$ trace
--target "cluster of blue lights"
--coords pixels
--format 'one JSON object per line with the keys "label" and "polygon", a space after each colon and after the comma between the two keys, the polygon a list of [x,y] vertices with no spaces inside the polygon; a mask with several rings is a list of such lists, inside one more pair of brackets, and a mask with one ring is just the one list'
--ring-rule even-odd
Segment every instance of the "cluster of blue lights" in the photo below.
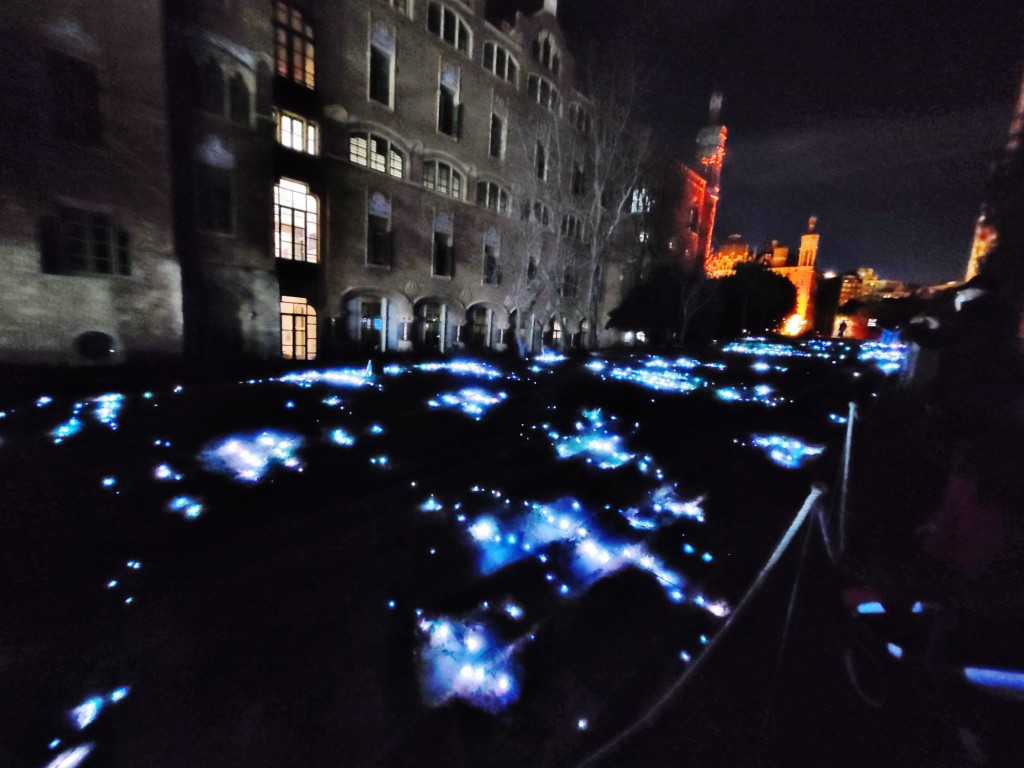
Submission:
{"label": "cluster of blue lights", "polygon": [[500,712],[516,701],[520,695],[519,670],[514,657],[518,648],[518,643],[503,644],[486,621],[469,617],[462,619],[421,615],[418,625],[420,643],[419,654],[421,681],[424,697],[429,705],[438,706],[454,698],[460,698],[477,707],[491,713]]}
{"label": "cluster of blue lights", "polygon": [[559,458],[563,459],[583,456],[588,463],[594,464],[601,469],[618,469],[634,459],[635,455],[624,450],[621,445],[622,440],[620,436],[606,429],[601,409],[583,411],[584,422],[576,422],[577,433],[573,435],[562,435],[555,431],[548,432]]}
{"label": "cluster of blue lights", "polygon": [[302,471],[302,464],[295,454],[302,447],[303,439],[298,435],[268,430],[257,433],[236,435],[215,442],[201,451],[200,459],[208,471],[225,474],[239,481],[253,483],[260,482],[274,463],[292,470]]}
{"label": "cluster of blue lights", "polygon": [[858,357],[861,362],[872,364],[887,375],[898,372],[904,368],[908,352],[907,345],[898,343],[866,342],[861,345]]}
{"label": "cluster of blue lights", "polygon": [[155,479],[162,481],[180,481],[183,479],[183,475],[175,471],[170,465],[164,463],[157,466],[154,470],[153,475]]}
{"label": "cluster of blue lights", "polygon": [[493,393],[483,389],[470,387],[455,392],[440,394],[428,402],[429,408],[443,408],[457,410],[479,421],[488,410],[507,399],[507,394],[503,392]]}
{"label": "cluster of blue lights", "polygon": [[772,358],[783,357],[811,357],[810,353],[786,343],[770,342],[763,338],[756,337],[730,343],[723,348],[722,352],[758,357],[768,357]]}
{"label": "cluster of blue lights", "polygon": [[419,507],[420,511],[427,512],[436,512],[444,509],[444,505],[437,499],[433,496],[429,496]]}
{"label": "cluster of blue lights", "polygon": [[328,438],[333,444],[345,447],[352,447],[355,443],[355,438],[343,428],[334,428],[328,432]]}
{"label": "cluster of blue lights", "polygon": [[600,360],[591,361],[585,367],[605,380],[609,379],[633,384],[660,392],[689,393],[706,385],[705,380],[688,372],[701,365],[695,361],[685,357],[672,360],[656,357],[649,357],[637,366],[613,365]]}
{"label": "cluster of blue lights", "polygon": [[168,511],[179,514],[186,519],[191,520],[198,518],[203,513],[203,503],[198,499],[188,496],[182,495],[174,498],[167,504]]}
{"label": "cluster of blue lights", "polygon": [[771,407],[777,406],[786,400],[782,397],[774,394],[774,390],[769,385],[758,385],[751,387],[724,387],[714,390],[717,398],[726,402],[732,402],[755,403]]}
{"label": "cluster of blue lights", "polygon": [[490,379],[500,379],[503,374],[493,366],[473,360],[460,359],[448,361],[425,363],[414,366],[417,370],[428,373],[442,372],[464,377]]}
{"label": "cluster of blue lights", "polygon": [[683,500],[679,498],[673,485],[665,484],[649,494],[647,502],[643,507],[626,509],[620,512],[632,528],[645,531],[654,530],[681,518],[686,518],[703,523],[705,519],[701,505],[703,497],[690,500]]}
{"label": "cluster of blue lights", "polygon": [[287,374],[279,378],[280,382],[296,385],[303,388],[309,388],[317,384],[323,384],[334,387],[355,389],[374,384],[372,370],[368,365],[367,369],[342,368],[317,371],[313,370]]}
{"label": "cluster of blue lights", "polygon": [[118,703],[126,697],[130,691],[129,687],[125,686],[117,688],[105,695],[96,695],[89,698],[68,712],[68,716],[73,726],[79,730],[83,730],[95,721],[104,709],[109,705]]}
{"label": "cluster of blue lights", "polygon": [[808,461],[817,457],[825,451],[823,446],[807,444],[796,438],[782,435],[753,435],[750,444],[763,450],[772,462],[787,469],[799,468]]}
{"label": "cluster of blue lights", "polygon": [[[84,425],[80,415],[87,405],[92,405],[92,416],[96,421],[112,430],[118,430],[118,417],[123,406],[124,396],[117,393],[110,393],[82,402],[75,403],[72,410],[72,415],[64,422],[55,427],[50,433],[54,443],[59,444],[65,440],[78,434],[82,431]],[[52,398],[41,398],[37,403],[38,408],[52,403]],[[39,405],[43,400],[47,401]]]}
{"label": "cluster of blue lights", "polygon": [[530,359],[537,364],[548,366],[553,365],[563,362],[568,359],[566,356],[552,351],[546,351]]}

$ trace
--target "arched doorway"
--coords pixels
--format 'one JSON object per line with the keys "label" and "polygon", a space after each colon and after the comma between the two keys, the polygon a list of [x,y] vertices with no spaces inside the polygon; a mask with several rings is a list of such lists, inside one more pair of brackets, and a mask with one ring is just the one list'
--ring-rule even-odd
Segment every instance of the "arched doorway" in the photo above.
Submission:
{"label": "arched doorway", "polygon": [[416,301],[414,308],[415,323],[414,336],[415,346],[422,351],[443,353],[451,350],[458,340],[459,328],[466,314],[460,305],[442,296],[427,296]]}
{"label": "arched doorway", "polygon": [[403,294],[379,291],[372,289],[354,289],[343,294],[342,303],[347,346],[369,353],[399,349],[401,319],[412,314],[408,301]]}

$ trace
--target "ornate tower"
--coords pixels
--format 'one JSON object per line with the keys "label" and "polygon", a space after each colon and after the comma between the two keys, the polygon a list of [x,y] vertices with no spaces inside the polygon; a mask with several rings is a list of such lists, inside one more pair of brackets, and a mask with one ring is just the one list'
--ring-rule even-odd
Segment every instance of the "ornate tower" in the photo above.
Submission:
{"label": "ornate tower", "polygon": [[819,236],[816,231],[817,217],[811,216],[808,223],[808,230],[801,238],[799,254],[798,266],[803,267],[815,267],[816,259],[818,248]]}
{"label": "ornate tower", "polygon": [[711,98],[709,112],[709,125],[700,131],[697,140],[697,159],[701,173],[708,183],[704,200],[704,209],[699,217],[700,225],[699,240],[703,252],[702,256],[705,264],[710,257],[714,223],[720,191],[721,168],[724,160],[727,131],[725,126],[720,124],[722,94],[716,91]]}

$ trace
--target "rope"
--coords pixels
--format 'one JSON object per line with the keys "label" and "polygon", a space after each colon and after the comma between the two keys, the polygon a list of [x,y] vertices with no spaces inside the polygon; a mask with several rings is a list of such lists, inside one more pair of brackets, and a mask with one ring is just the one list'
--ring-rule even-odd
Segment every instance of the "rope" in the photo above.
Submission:
{"label": "rope", "polygon": [[850,401],[849,406],[846,437],[844,448],[842,481],[840,489],[839,504],[839,556],[845,555],[847,532],[847,502],[850,468],[850,461],[852,449],[852,440],[856,411],[856,402]]}
{"label": "rope", "polygon": [[644,714],[577,764],[576,768],[583,768],[595,764],[598,760],[612,751],[641,728],[651,724],[651,722],[677,694],[681,692],[702,666],[711,653],[760,589],[771,571],[788,548],[800,527],[812,512],[819,498],[825,491],[824,487],[815,483],[800,509],[769,558],[758,574],[753,583],[724,623],[712,642],[696,660],[648,709]]}

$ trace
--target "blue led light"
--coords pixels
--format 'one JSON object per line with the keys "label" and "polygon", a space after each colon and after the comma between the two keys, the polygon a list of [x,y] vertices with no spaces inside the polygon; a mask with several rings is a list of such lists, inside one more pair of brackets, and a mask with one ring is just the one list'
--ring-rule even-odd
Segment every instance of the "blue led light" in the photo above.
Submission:
{"label": "blue led light", "polygon": [[59,738],[55,738],[48,744],[48,748],[51,750],[55,749],[61,744],[61,740]]}
{"label": "blue led light", "polygon": [[634,454],[629,453],[621,448],[621,437],[603,427],[600,409],[582,412],[586,423],[576,422],[578,432],[574,435],[562,436],[555,432],[549,433],[559,458],[565,459],[580,456],[597,465],[601,469],[616,469],[632,461]]}
{"label": "blue led light", "polygon": [[898,659],[902,658],[904,651],[900,646],[890,642],[886,646],[888,651],[894,658]]}
{"label": "blue led light", "polygon": [[884,606],[879,601],[870,601],[859,604],[856,609],[857,613],[862,615],[881,614],[886,613]]}
{"label": "blue led light", "polygon": [[886,343],[874,341],[863,343],[860,348],[858,359],[862,362],[872,364],[886,375],[898,372],[904,367],[909,350],[908,345],[896,343]]}
{"label": "blue led light", "polygon": [[163,481],[180,481],[184,477],[179,473],[175,472],[167,463],[161,464],[156,467],[153,474],[155,479]]}
{"label": "blue led light", "polygon": [[1024,671],[1010,670],[976,667],[964,667],[963,672],[965,678],[971,683],[979,686],[1020,692],[1024,692]]}
{"label": "blue led light", "polygon": [[168,504],[167,510],[181,515],[187,519],[196,519],[203,513],[203,505],[201,501],[189,496],[183,496],[174,497]]}
{"label": "blue led light", "polygon": [[442,510],[444,508],[443,504],[434,497],[430,495],[419,507],[420,511],[427,512],[434,512]]}
{"label": "blue led light", "polygon": [[46,406],[52,404],[54,398],[47,396],[41,396],[36,402],[36,406],[41,408]]}
{"label": "blue led light", "polygon": [[258,433],[239,434],[213,442],[201,451],[200,459],[208,471],[224,474],[239,482],[258,483],[271,468],[275,464],[287,469],[301,471],[302,464],[295,454],[303,444],[303,437],[293,434],[266,430]]}
{"label": "blue led light", "polygon": [[577,720],[577,729],[581,731],[587,730],[589,726],[589,721],[585,718],[581,718]]}
{"label": "blue led light", "polygon": [[328,439],[333,443],[340,446],[349,447],[353,446],[355,443],[355,438],[348,432],[342,428],[334,428],[328,434]]}
{"label": "blue led light", "polygon": [[510,602],[505,604],[504,610],[507,615],[514,620],[520,620],[525,615],[523,609],[519,606]]}
{"label": "blue led light", "polygon": [[116,484],[116,478],[112,476],[109,476],[102,479],[102,483],[103,487],[108,488],[114,487]]}
{"label": "blue led light", "polygon": [[375,435],[379,435],[384,433],[384,427],[378,424],[373,424],[370,428],[370,432]]}
{"label": "blue led light", "polygon": [[822,454],[824,450],[823,446],[806,444],[796,438],[780,435],[754,435],[751,439],[751,444],[763,450],[772,462],[787,469],[799,468],[806,462],[815,458]]}
{"label": "blue led light", "polygon": [[459,359],[445,362],[424,363],[414,366],[417,370],[429,373],[443,372],[462,377],[489,379],[497,379],[502,377],[502,373],[494,367],[474,360]]}
{"label": "blue led light", "polygon": [[542,365],[554,365],[563,362],[568,359],[565,355],[550,351],[545,351],[545,352],[532,358],[533,361]]}
{"label": "blue led light", "polygon": [[64,751],[59,754],[44,767],[46,768],[76,768],[82,764],[94,749],[94,743],[85,743]]}

